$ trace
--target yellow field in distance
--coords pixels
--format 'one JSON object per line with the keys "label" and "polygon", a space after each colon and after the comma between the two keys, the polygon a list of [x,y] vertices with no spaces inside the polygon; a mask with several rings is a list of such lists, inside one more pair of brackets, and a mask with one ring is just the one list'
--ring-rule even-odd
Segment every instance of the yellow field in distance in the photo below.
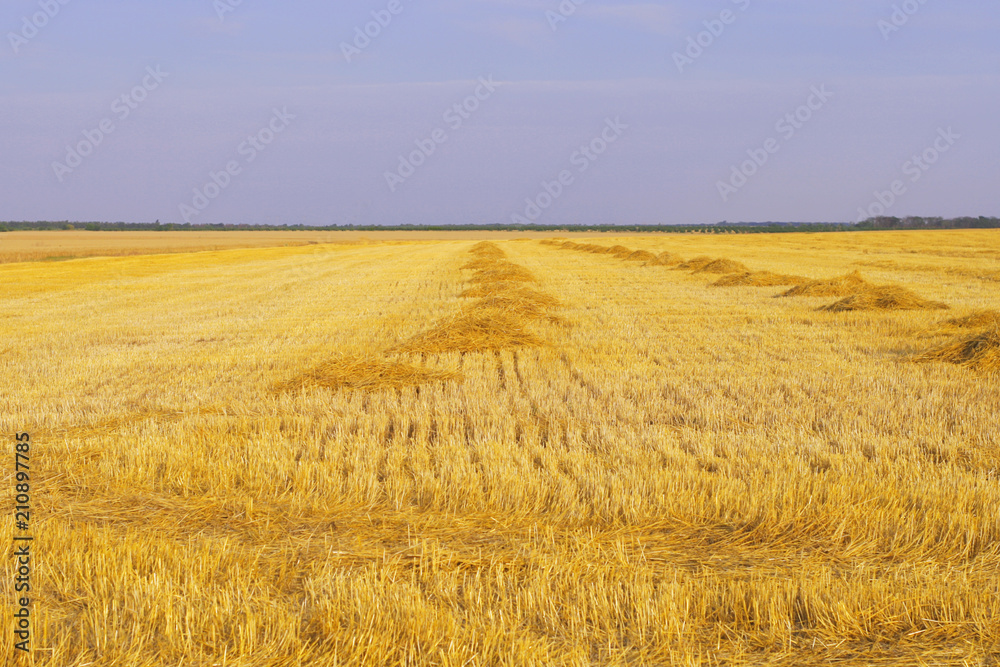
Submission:
{"label": "yellow field in distance", "polygon": [[545,238],[548,234],[515,232],[449,232],[395,231],[391,232],[331,231],[156,231],[130,232],[86,231],[77,229],[54,231],[19,231],[0,233],[0,263],[39,261],[62,261],[73,258],[103,256],[120,256],[220,250],[238,248],[257,248],[319,244],[352,244],[395,241],[424,242],[444,240],[507,239],[522,237]]}

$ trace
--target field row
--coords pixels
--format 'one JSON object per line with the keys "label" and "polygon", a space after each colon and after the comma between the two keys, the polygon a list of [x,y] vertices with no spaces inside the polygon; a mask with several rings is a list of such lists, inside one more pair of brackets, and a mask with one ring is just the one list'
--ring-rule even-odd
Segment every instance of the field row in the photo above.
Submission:
{"label": "field row", "polygon": [[523,268],[505,259],[505,253],[492,243],[483,241],[470,249],[474,259],[463,266],[463,270],[474,271],[467,288],[459,296],[472,301],[458,313],[438,322],[403,343],[366,357],[340,355],[295,377],[277,384],[275,390],[281,392],[292,391],[306,387],[322,387],[335,390],[344,388],[372,391],[387,388],[399,388],[443,381],[460,381],[464,378],[459,370],[434,368],[392,359],[392,355],[424,356],[451,353],[496,352],[518,347],[544,344],[527,326],[534,320],[562,321],[550,312],[559,305],[553,296],[523,286],[538,280]]}
{"label": "field row", "polygon": [[[540,243],[567,249],[612,256],[624,261],[641,262],[643,266],[660,266],[689,271],[694,274],[722,275],[710,285],[714,287],[761,287],[792,286],[776,296],[781,297],[840,297],[835,302],[820,306],[816,310],[832,312],[921,310],[942,310],[950,308],[948,304],[923,298],[905,287],[894,284],[879,285],[869,282],[857,271],[833,278],[813,280],[799,276],[762,271],[751,271],[746,265],[730,259],[701,256],[686,260],[671,252],[654,253],[644,250],[632,250],[621,245],[603,246],[592,244],[578,244],[570,241],[544,240]],[[937,325],[937,331],[960,333],[953,339],[911,357],[914,361],[951,363],[964,366],[974,370],[993,373],[1000,372],[1000,312],[993,310],[980,310],[965,316],[946,319]]]}

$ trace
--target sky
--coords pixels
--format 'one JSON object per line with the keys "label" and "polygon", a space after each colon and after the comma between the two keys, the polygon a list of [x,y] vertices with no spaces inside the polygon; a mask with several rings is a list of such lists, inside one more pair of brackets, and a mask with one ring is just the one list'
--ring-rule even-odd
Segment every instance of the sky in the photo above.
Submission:
{"label": "sky", "polygon": [[0,220],[40,220],[342,225],[511,223],[566,224],[695,224],[728,221],[851,222],[871,215],[1000,216],[1000,4],[993,0],[724,0],[644,2],[589,0],[359,0],[351,2],[227,0],[5,0],[0,13]]}

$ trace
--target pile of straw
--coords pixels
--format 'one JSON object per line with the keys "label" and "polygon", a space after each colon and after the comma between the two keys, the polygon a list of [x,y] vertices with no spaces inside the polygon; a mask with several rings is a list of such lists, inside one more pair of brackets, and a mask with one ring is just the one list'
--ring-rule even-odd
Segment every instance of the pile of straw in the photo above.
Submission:
{"label": "pile of straw", "polygon": [[852,295],[870,286],[871,285],[856,271],[843,276],[830,279],[808,281],[789,290],[779,296],[792,297],[796,296],[805,297],[840,297]]}
{"label": "pile of straw", "polygon": [[714,260],[703,266],[694,272],[699,273],[732,274],[735,273],[748,273],[749,269],[743,264],[736,261],[723,258]]}
{"label": "pile of straw", "polygon": [[529,282],[537,282],[537,278],[528,270],[518,265],[507,262],[495,264],[494,267],[478,271],[469,281],[473,283]]}
{"label": "pile of straw", "polygon": [[526,321],[524,317],[505,310],[472,308],[441,322],[431,329],[413,338],[401,347],[399,351],[417,353],[437,353],[453,351],[462,352],[475,352],[502,349],[521,346],[538,346],[543,343],[538,337],[526,328]]}
{"label": "pile of straw", "polygon": [[[557,300],[548,294],[524,287],[522,283],[537,282],[535,276],[522,266],[496,257],[496,253],[479,243],[477,253],[480,259],[470,262],[462,268],[476,271],[469,281],[472,285],[461,293],[463,297],[477,300],[462,309],[459,313],[438,323],[430,329],[412,338],[397,349],[401,352],[429,354],[447,352],[464,353],[499,350],[514,347],[543,345],[542,341],[526,327],[533,321],[544,320],[560,324],[560,319],[548,312],[559,305]],[[576,248],[577,244],[567,241],[558,246]]]}
{"label": "pile of straw", "polygon": [[700,256],[679,264],[675,268],[679,270],[685,270],[698,271],[715,261],[713,258],[706,256]]}
{"label": "pile of straw", "polygon": [[660,252],[656,259],[650,261],[648,265],[659,266],[676,266],[683,263],[684,261],[681,257],[670,252]]}
{"label": "pile of straw", "polygon": [[925,362],[942,362],[960,365],[978,371],[988,373],[1000,373],[1000,326],[993,325],[977,333],[964,336],[915,357],[914,361]]}
{"label": "pile of straw", "polygon": [[506,256],[504,252],[496,245],[490,242],[480,242],[472,247],[469,252],[474,255],[480,257],[500,259]]}
{"label": "pile of straw", "polygon": [[878,310],[920,310],[943,309],[950,308],[947,304],[925,299],[905,288],[895,285],[870,286],[849,296],[828,305],[820,307],[819,310],[834,312]]}

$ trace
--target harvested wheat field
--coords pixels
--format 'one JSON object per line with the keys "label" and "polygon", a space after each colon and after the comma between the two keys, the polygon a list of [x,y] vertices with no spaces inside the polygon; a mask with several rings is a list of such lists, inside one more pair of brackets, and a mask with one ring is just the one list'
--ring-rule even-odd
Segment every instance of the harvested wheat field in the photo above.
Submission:
{"label": "harvested wheat field", "polygon": [[[665,665],[996,665],[1000,659],[1000,383],[996,326],[999,235],[992,231],[757,235],[581,235],[546,243],[479,236],[237,249],[0,265],[0,428],[12,451],[15,433],[31,435],[33,653],[20,663],[64,667],[104,666]],[[14,546],[7,537],[0,655],[13,652]],[[819,309],[851,294],[874,309]],[[13,466],[3,467],[4,503],[15,505]],[[732,278],[702,271],[714,258],[727,258]],[[651,259],[697,258],[672,272]],[[914,299],[951,308],[898,309]],[[3,513],[4,536],[15,531],[13,511]],[[906,290],[872,295],[871,285]]]}

